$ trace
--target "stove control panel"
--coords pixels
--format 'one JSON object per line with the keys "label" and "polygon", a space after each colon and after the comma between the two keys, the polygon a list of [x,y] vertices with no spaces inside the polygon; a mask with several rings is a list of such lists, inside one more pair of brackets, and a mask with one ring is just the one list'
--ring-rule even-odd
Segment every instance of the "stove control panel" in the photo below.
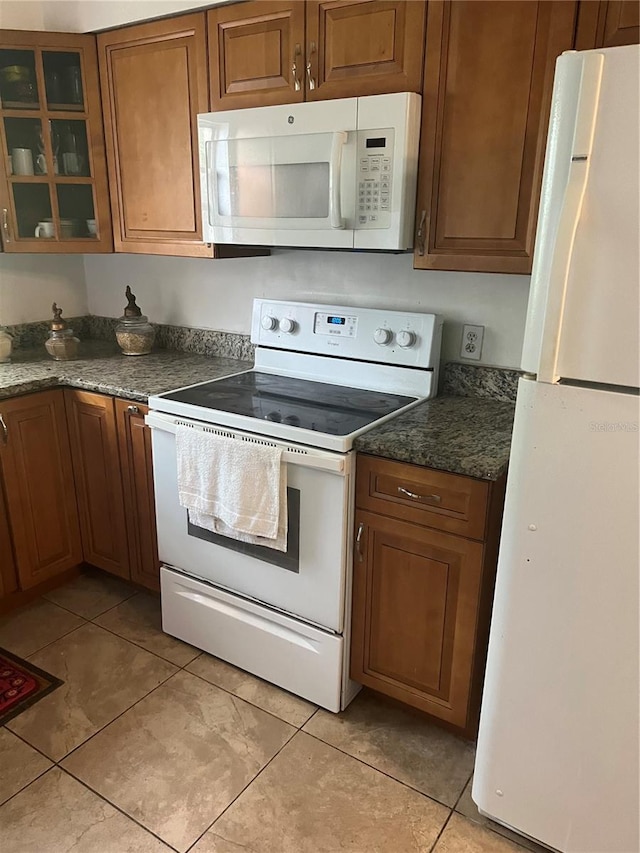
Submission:
{"label": "stove control panel", "polygon": [[251,341],[261,347],[317,355],[327,355],[359,361],[411,367],[438,368],[442,325],[442,318],[431,313],[410,312],[257,299],[254,303]]}

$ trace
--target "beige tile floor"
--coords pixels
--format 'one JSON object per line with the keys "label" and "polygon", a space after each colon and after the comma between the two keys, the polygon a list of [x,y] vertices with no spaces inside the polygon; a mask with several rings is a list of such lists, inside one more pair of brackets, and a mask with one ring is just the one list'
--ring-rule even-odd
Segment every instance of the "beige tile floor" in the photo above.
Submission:
{"label": "beige tile floor", "polygon": [[15,853],[187,853],[519,853],[540,848],[480,817],[469,795],[474,747],[417,716],[363,691],[343,714],[334,715],[161,633],[158,599],[103,573],[91,572],[18,612],[0,618],[0,644],[66,681],[64,685],[0,729],[0,835],[2,848]]}

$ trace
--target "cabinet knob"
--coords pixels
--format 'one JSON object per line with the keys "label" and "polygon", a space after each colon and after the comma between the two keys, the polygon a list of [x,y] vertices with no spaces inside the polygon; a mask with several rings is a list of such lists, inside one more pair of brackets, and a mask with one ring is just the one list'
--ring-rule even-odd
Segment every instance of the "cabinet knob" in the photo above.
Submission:
{"label": "cabinet knob", "polygon": [[425,252],[426,218],[426,209],[422,209],[417,232],[417,251],[420,256],[423,256]]}
{"label": "cabinet knob", "polygon": [[139,407],[136,405],[128,405],[127,408],[127,412],[130,414],[139,414]]}
{"label": "cabinet knob", "polygon": [[297,64],[297,60],[301,53],[301,48],[300,44],[295,44],[294,55],[291,69],[292,73],[294,86],[294,90],[297,92],[301,90],[301,82],[297,74],[298,67]]}
{"label": "cabinet knob", "polygon": [[5,244],[11,242],[11,239],[9,231],[8,215],[8,211],[5,207],[2,211],[2,233]]}
{"label": "cabinet knob", "polygon": [[316,46],[315,41],[311,41],[309,46],[308,57],[309,57],[306,66],[308,85],[309,90],[314,90],[316,87],[316,82],[313,76],[312,71],[312,57],[316,50]]}

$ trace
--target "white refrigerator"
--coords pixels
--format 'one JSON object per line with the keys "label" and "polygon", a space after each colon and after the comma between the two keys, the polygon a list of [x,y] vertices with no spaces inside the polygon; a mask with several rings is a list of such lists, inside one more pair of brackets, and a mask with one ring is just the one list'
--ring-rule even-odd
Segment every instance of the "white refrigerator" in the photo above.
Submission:
{"label": "white refrigerator", "polygon": [[472,796],[482,813],[563,853],[637,853],[639,849],[639,432],[640,150],[639,129],[640,47],[631,46],[562,54],[557,63],[525,339],[517,402]]}

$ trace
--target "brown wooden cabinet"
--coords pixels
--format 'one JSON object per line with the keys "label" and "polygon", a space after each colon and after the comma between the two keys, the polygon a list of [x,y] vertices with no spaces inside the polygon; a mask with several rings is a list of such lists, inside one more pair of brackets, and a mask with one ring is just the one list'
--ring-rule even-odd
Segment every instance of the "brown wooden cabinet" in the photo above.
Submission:
{"label": "brown wooden cabinet", "polygon": [[2,210],[2,243],[6,252],[53,253],[92,253],[113,251],[95,37],[88,35],[1,30],[0,35],[0,204]]}
{"label": "brown wooden cabinet", "polygon": [[4,493],[2,479],[0,476],[0,599],[16,591],[18,587],[16,566],[13,551],[13,545],[9,525],[8,515]]}
{"label": "brown wooden cabinet", "polygon": [[84,558],[88,562],[113,574],[126,578],[130,577],[128,547],[120,460],[113,398],[100,394],[67,388],[64,393],[72,455],[77,499],[80,517]]}
{"label": "brown wooden cabinet", "polygon": [[422,0],[355,0],[288,2],[254,0],[250,2],[216,8],[208,11],[211,109],[230,109],[404,91],[421,91],[424,44],[425,4]]}
{"label": "brown wooden cabinet", "polygon": [[580,2],[575,47],[579,50],[636,44],[640,43],[640,4],[635,0],[583,0]]}
{"label": "brown wooden cabinet", "polygon": [[28,589],[81,563],[82,550],[70,451],[62,392],[53,390],[0,401],[0,414],[5,427],[0,422],[0,461],[5,487],[5,494],[13,543],[13,551],[21,589]]}
{"label": "brown wooden cabinet", "polygon": [[153,590],[160,590],[158,557],[150,428],[145,425],[144,417],[149,408],[141,404],[117,399],[115,405],[118,438],[128,536],[130,574],[133,581]]}
{"label": "brown wooden cabinet", "polygon": [[358,456],[356,486],[356,544],[354,560],[351,674],[356,681],[420,709],[472,735],[477,724],[490,616],[505,482],[490,483],[369,456]]}
{"label": "brown wooden cabinet", "polygon": [[573,46],[577,3],[560,0],[549,2],[529,0],[486,0],[479,2],[430,0],[428,7],[422,129],[416,224],[417,231],[414,267],[425,269],[530,273],[556,56]]}
{"label": "brown wooden cabinet", "polygon": [[124,252],[213,257],[213,246],[202,243],[202,219],[198,163],[197,114],[208,111],[208,99],[205,13],[197,13],[110,31],[99,35],[98,42],[108,165],[116,251]]}

